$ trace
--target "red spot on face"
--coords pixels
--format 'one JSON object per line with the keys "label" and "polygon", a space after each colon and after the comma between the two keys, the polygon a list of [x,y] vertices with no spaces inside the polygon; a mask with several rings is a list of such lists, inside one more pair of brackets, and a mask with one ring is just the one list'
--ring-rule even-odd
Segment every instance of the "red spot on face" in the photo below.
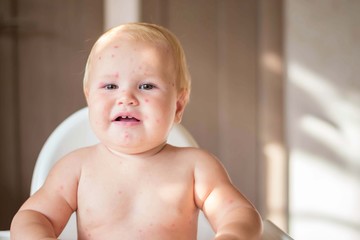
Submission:
{"label": "red spot on face", "polygon": [[119,46],[117,45],[115,45],[114,48],[119,48]]}
{"label": "red spot on face", "polygon": [[148,103],[150,101],[147,99],[145,99],[145,102]]}
{"label": "red spot on face", "polygon": [[116,56],[113,54],[112,53],[111,58],[114,58]]}
{"label": "red spot on face", "polygon": [[101,60],[101,56],[99,56],[98,59]]}
{"label": "red spot on face", "polygon": [[231,204],[235,201],[233,199],[229,199],[228,202],[230,204]]}
{"label": "red spot on face", "polygon": [[115,78],[119,78],[119,73],[117,71],[114,75]]}

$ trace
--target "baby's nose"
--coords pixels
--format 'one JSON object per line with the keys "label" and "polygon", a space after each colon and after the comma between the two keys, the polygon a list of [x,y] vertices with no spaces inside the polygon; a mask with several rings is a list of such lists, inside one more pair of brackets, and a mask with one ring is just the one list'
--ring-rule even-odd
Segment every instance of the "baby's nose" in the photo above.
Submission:
{"label": "baby's nose", "polygon": [[133,94],[129,92],[123,91],[120,97],[118,98],[117,103],[119,105],[138,105],[138,102],[136,98]]}

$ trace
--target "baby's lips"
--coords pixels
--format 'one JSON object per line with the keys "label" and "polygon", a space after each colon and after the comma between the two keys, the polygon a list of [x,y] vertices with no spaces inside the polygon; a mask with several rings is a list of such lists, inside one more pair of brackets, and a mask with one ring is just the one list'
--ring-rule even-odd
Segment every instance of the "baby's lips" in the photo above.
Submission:
{"label": "baby's lips", "polygon": [[123,112],[118,114],[114,117],[113,121],[120,122],[120,121],[127,122],[139,122],[140,120],[138,116],[136,114],[127,112]]}
{"label": "baby's lips", "polygon": [[139,122],[140,120],[134,117],[128,116],[121,116],[117,117],[114,121],[118,121],[129,122]]}

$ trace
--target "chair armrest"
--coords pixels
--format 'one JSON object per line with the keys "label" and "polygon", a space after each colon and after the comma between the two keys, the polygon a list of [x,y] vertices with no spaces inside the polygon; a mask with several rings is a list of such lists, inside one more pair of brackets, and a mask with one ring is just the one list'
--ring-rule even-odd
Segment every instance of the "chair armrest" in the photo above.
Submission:
{"label": "chair armrest", "polygon": [[268,220],[264,220],[263,223],[264,229],[263,233],[262,240],[294,240],[289,235],[284,232],[278,227],[275,224]]}

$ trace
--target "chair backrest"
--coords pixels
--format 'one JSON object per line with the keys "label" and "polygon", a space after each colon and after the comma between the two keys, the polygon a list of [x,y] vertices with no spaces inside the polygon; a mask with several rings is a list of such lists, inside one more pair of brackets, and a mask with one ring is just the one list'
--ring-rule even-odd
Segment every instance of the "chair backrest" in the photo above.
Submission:
{"label": "chair backrest", "polygon": [[[98,140],[91,130],[88,118],[88,108],[84,108],[74,113],[66,119],[54,130],[45,143],[38,157],[33,174],[31,186],[31,195],[35,193],[43,184],[47,176],[49,171],[56,162],[59,159],[66,154],[78,148],[92,145],[98,143]],[[185,147],[189,146],[198,147],[197,143],[188,131],[181,124],[175,124],[171,131],[168,138],[168,143],[180,147]],[[199,215],[198,232],[198,239],[211,239],[214,234],[206,219],[202,213]],[[76,239],[76,219],[75,214],[73,214],[61,236],[61,239]]]}

